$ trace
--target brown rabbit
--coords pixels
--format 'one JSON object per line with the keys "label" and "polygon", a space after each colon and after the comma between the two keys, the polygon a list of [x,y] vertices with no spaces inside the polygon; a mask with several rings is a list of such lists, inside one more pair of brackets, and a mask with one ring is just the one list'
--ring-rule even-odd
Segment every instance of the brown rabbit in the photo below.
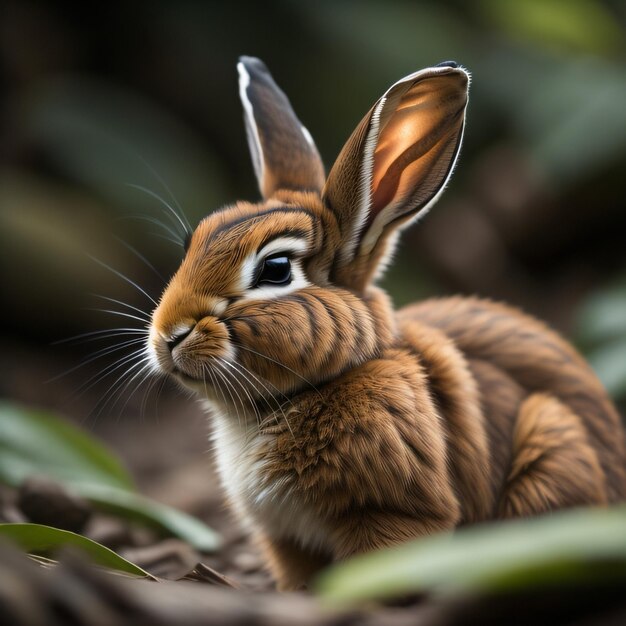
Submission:
{"label": "brown rabbit", "polygon": [[325,563],[471,522],[532,515],[577,505],[606,505],[626,496],[624,437],[619,417],[598,379],[574,349],[543,324],[507,306],[473,298],[454,297],[423,302],[394,312],[387,295],[373,284],[388,261],[400,230],[426,212],[441,194],[451,174],[462,140],[469,76],[451,61],[411,74],[390,87],[353,132],[326,179],[316,146],[260,60],[243,56],[238,66],[248,137],[263,203],[238,202],[203,219],[189,240],[186,256],[153,313],[148,350],[157,371],[168,373],[203,397],[211,414],[218,469],[232,508],[263,546],[280,589],[301,587]]}

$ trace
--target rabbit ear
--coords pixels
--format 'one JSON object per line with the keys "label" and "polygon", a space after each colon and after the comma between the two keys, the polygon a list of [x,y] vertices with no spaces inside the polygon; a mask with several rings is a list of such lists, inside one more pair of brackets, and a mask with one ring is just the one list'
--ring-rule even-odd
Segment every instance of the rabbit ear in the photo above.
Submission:
{"label": "rabbit ear", "polygon": [[316,147],[310,134],[297,118],[285,94],[276,84],[264,63],[257,58],[242,56],[238,64],[240,97],[243,105],[247,137],[256,176],[262,196],[267,199],[280,189],[320,191],[324,184],[324,168]]}
{"label": "rabbit ear", "polygon": [[362,289],[376,272],[381,269],[392,250],[397,230],[425,213],[437,200],[450,176],[461,145],[468,94],[469,74],[453,62],[447,62],[409,75],[392,86],[374,106],[351,135],[330,172],[323,194],[326,204],[337,216],[341,230],[342,243],[335,270],[336,279]]}

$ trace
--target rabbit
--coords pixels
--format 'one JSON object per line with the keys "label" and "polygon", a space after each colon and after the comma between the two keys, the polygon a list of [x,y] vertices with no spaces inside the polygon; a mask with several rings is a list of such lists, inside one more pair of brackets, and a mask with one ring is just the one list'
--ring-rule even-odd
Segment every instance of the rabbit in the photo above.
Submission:
{"label": "rabbit", "polygon": [[470,76],[457,62],[447,62],[412,73],[391,86],[356,127],[326,178],[317,147],[261,60],[242,56],[238,64],[240,92],[252,161],[263,200],[258,203],[238,202],[205,216],[187,241],[183,261],[166,287],[152,315],[147,349],[152,366],[198,394],[210,414],[218,474],[233,512],[259,544],[281,591],[306,587],[321,568],[346,557],[477,522],[531,516],[578,505],[607,505],[626,497],[625,444],[620,417],[598,379],[575,349],[542,323],[509,306],[474,297],[448,297],[429,300],[395,311],[387,294],[375,284],[389,262],[400,231],[425,215],[443,192],[457,160],[463,136]]}

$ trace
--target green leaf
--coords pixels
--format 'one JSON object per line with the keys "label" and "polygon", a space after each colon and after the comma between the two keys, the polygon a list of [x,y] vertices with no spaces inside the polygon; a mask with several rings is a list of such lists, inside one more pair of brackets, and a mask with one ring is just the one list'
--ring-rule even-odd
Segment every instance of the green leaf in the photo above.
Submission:
{"label": "green leaf", "polygon": [[68,176],[110,198],[112,208],[119,207],[126,213],[129,207],[159,209],[159,201],[147,194],[129,187],[125,183],[138,184],[171,201],[170,187],[176,194],[176,202],[185,207],[192,221],[205,216],[205,208],[221,204],[227,198],[219,162],[210,150],[184,122],[152,102],[131,91],[101,80],[88,80],[67,75],[49,81],[23,106],[24,124],[33,139]]}
{"label": "green leaf", "polygon": [[219,537],[217,533],[197,519],[182,512],[144,497],[138,494],[106,485],[83,483],[78,483],[73,486],[77,492],[99,508],[123,517],[136,520],[173,534],[187,542],[200,551],[207,552],[215,550],[219,544]]}
{"label": "green leaf", "polygon": [[620,51],[622,44],[622,35],[619,23],[610,10],[601,3],[593,0],[569,0],[565,2],[558,0],[526,0],[522,2],[504,2],[496,0],[482,0],[480,6],[484,15],[508,34],[548,48],[557,49],[567,52],[576,51],[600,54],[612,54]]}
{"label": "green leaf", "polygon": [[0,481],[15,487],[19,486],[26,477],[35,474],[45,474],[66,484],[71,485],[77,481],[92,482],[118,488],[133,489],[133,484],[129,475],[119,462],[105,448],[90,437],[69,423],[47,412],[31,409],[0,401]]}
{"label": "green leaf", "polygon": [[15,487],[19,486],[27,476],[44,474],[57,480],[88,500],[98,508],[113,512],[121,517],[137,520],[179,537],[202,551],[213,551],[219,543],[217,534],[199,520],[165,505],[153,501],[134,492],[131,478],[116,459],[102,446],[71,424],[43,411],[28,409],[5,402],[0,402],[0,481]]}
{"label": "green leaf", "polygon": [[68,546],[78,548],[90,558],[95,564],[128,574],[153,579],[154,577],[141,568],[122,557],[110,549],[98,543],[78,534],[43,525],[27,523],[11,523],[7,524],[0,524],[0,536],[11,541],[30,554],[40,556],[54,555],[57,551]]}
{"label": "green leaf", "polygon": [[599,290],[587,296],[577,315],[577,324],[579,340],[587,345],[591,345],[626,337],[626,281],[623,279],[618,283]]}
{"label": "green leaf", "polygon": [[473,591],[492,592],[558,584],[571,580],[588,580],[608,577],[626,584],[626,508],[622,506],[609,510],[592,509],[563,512],[535,519],[481,525],[426,538],[393,548],[357,557],[329,569],[318,579],[317,590],[327,604],[344,605],[371,599],[379,599],[418,592],[446,595]]}
{"label": "green leaf", "polygon": [[588,353],[587,356],[589,363],[612,396],[620,399],[626,397],[626,336],[620,339],[604,344]]}

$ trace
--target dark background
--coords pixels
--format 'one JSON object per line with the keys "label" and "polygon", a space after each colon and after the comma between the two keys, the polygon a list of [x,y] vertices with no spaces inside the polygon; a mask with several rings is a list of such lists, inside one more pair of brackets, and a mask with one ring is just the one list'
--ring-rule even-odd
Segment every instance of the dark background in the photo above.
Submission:
{"label": "dark background", "polygon": [[[455,176],[439,204],[419,226],[405,233],[395,264],[383,281],[398,305],[437,294],[464,293],[505,300],[545,319],[578,343],[619,402],[626,400],[626,68],[625,3],[617,1],[483,1],[204,2],[52,3],[4,0],[0,13],[0,243],[2,322],[0,326],[0,394],[23,402],[53,408],[91,425],[153,423],[171,412],[199,412],[170,386],[144,384],[130,399],[140,379],[123,388],[122,367],[101,380],[96,376],[125,351],[94,357],[116,341],[53,344],[64,337],[119,326],[141,326],[140,322],[90,310],[96,307],[118,308],[92,294],[123,300],[149,313],[151,301],[90,257],[112,265],[156,298],[181,258],[181,250],[164,239],[165,230],[142,218],[168,220],[154,194],[182,206],[192,224],[214,209],[237,200],[259,198],[244,133],[235,66],[239,54],[261,56],[291,100],[298,115],[312,133],[328,168],[362,115],[392,82],[415,70],[451,58],[465,65],[473,74],[466,140]],[[119,239],[132,246],[155,266],[155,273]]]}

